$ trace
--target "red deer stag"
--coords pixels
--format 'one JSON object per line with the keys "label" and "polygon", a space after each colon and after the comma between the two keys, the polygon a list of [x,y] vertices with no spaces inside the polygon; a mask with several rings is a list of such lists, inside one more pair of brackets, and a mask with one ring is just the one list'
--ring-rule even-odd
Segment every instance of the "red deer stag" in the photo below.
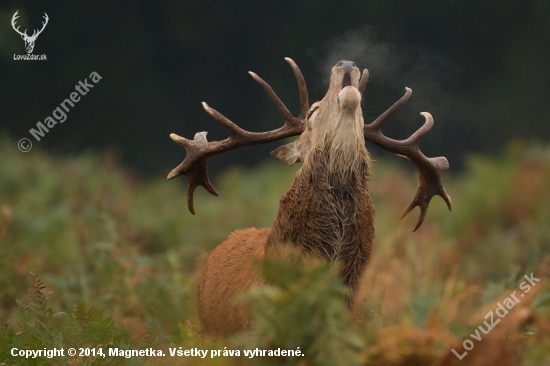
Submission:
{"label": "red deer stag", "polygon": [[[169,173],[168,180],[183,174],[188,176],[190,182],[187,198],[189,210],[194,214],[193,195],[195,188],[200,185],[213,195],[218,195],[207,177],[207,161],[213,155],[244,146],[266,143],[298,135],[298,139],[273,151],[270,155],[288,165],[301,161],[303,165],[296,175],[293,185],[281,199],[273,225],[268,229],[253,228],[236,231],[210,254],[200,280],[199,291],[199,315],[203,333],[222,336],[250,327],[251,319],[245,307],[234,303],[234,296],[254,284],[261,284],[263,279],[255,272],[254,262],[266,256],[275,255],[289,243],[303,253],[341,264],[340,276],[354,294],[371,255],[374,233],[373,222],[375,211],[368,192],[368,183],[371,160],[365,145],[365,140],[412,161],[419,170],[419,184],[414,197],[403,213],[402,218],[416,206],[420,206],[420,215],[414,231],[422,224],[431,198],[435,195],[441,196],[451,210],[451,200],[441,183],[441,173],[449,167],[445,157],[427,158],[419,149],[419,141],[433,126],[433,117],[427,112],[420,113],[425,117],[425,124],[406,140],[392,140],[381,132],[382,125],[410,98],[412,91],[407,87],[404,96],[373,122],[365,125],[360,102],[368,80],[368,69],[361,72],[352,61],[340,61],[333,67],[328,90],[324,98],[310,106],[305,81],[299,68],[290,58],[285,58],[292,68],[298,83],[301,115],[297,118],[292,115],[266,82],[254,73],[249,73],[262,87],[284,117],[285,125],[273,131],[257,133],[245,131],[205,103],[203,108],[229,131],[229,136],[226,140],[209,142],[206,138],[207,132],[198,132],[192,141],[171,133],[170,138],[185,148],[187,153],[183,162]],[[352,304],[353,294],[348,300],[348,305]]]}

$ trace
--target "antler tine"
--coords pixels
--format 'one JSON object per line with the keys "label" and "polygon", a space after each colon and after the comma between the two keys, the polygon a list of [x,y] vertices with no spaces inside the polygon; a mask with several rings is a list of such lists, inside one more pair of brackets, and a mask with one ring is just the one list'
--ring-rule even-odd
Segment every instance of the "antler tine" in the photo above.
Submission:
{"label": "antler tine", "polygon": [[256,74],[250,70],[249,73],[253,78],[264,90],[286,120],[292,124],[297,124],[303,122],[301,120],[293,116],[282,102],[274,92],[268,83],[267,83]]}
{"label": "antler tine", "polygon": [[410,99],[412,92],[411,88],[405,87],[406,93],[396,102],[387,110],[374,121],[368,125],[373,129],[377,128],[381,128],[384,123],[399,109]]}
{"label": "antler tine", "polygon": [[[304,131],[304,121],[298,118],[293,117],[268,84],[255,74],[250,72],[253,77],[263,88],[285,118],[285,124],[276,130],[264,132],[250,132],[241,128],[217,111],[211,108],[204,101],[202,104],[205,111],[224,126],[228,131],[229,137],[221,141],[215,141],[209,142],[206,138],[207,132],[198,132],[191,141],[175,134],[170,135],[171,139],[186,149],[185,160],[168,174],[167,179],[172,179],[180,175],[187,175],[189,179],[189,186],[187,196],[188,207],[191,213],[195,215],[193,197],[196,187],[202,186],[211,194],[218,196],[217,192],[211,184],[207,176],[208,159],[213,155],[238,148],[243,146],[261,144],[271,142],[300,134]],[[303,108],[303,102],[307,103],[307,90],[302,90],[306,87],[300,72],[291,59],[291,63],[299,84],[301,104]]]}
{"label": "antler tine", "polygon": [[47,24],[48,24],[49,18],[45,12],[45,15],[42,17],[45,18],[45,22],[42,22],[42,29],[37,33],[39,34],[43,31]]}
{"label": "antler tine", "polygon": [[[413,198],[400,217],[402,219],[417,206],[420,208],[420,215],[413,231],[414,232],[420,227],[423,222],[426,215],[429,203],[434,195],[438,195],[442,197],[450,211],[452,211],[452,202],[450,197],[442,185],[434,187],[427,182],[424,175],[420,174],[417,190]],[[438,171],[440,180],[441,172],[447,168]],[[444,159],[448,166],[447,160],[443,158]],[[441,159],[439,158],[431,158],[434,159]]]}
{"label": "antler tine", "polygon": [[[420,215],[413,231],[414,233],[421,225],[426,215],[429,203],[434,195],[439,195],[445,202],[450,211],[452,211],[452,202],[450,197],[441,183],[441,173],[449,167],[447,160],[443,157],[427,159],[433,167],[433,176],[429,177],[427,173],[421,171],[419,177],[419,183],[417,189],[413,198],[400,217],[402,219],[417,206],[420,208]],[[440,183],[438,184],[433,184],[434,180]],[[429,168],[429,166],[424,168]]]}
{"label": "antler tine", "polygon": [[[45,15],[42,17],[45,18],[45,22],[42,22],[42,29],[41,29],[38,31],[35,30],[36,33],[37,31],[36,36],[37,36],[43,31],[48,23],[49,19],[49,18],[45,12]],[[34,37],[34,32],[33,35]]]}
{"label": "antler tine", "polygon": [[410,141],[412,143],[417,147],[420,141],[434,125],[434,121],[432,116],[430,113],[426,112],[421,112],[420,115],[424,116],[425,120],[425,122],[421,128],[420,128],[407,139],[406,141]]}
{"label": "antler tine", "polygon": [[401,218],[405,217],[409,212],[417,206],[420,208],[420,215],[413,232],[417,230],[423,222],[426,215],[428,206],[433,196],[437,195],[441,196],[448,206],[449,210],[452,210],[452,204],[450,196],[446,192],[441,180],[441,176],[443,171],[449,168],[449,163],[445,157],[428,158],[420,151],[419,144],[420,141],[434,125],[434,120],[430,113],[422,112],[421,115],[425,117],[425,122],[422,127],[405,140],[394,140],[387,137],[381,132],[381,128],[384,122],[393,114],[410,98],[412,91],[407,87],[405,95],[372,123],[364,126],[364,132],[365,140],[371,142],[380,147],[407,159],[413,162],[419,171],[419,182],[416,193],[411,201],[402,214]]}
{"label": "antler tine", "polygon": [[228,131],[231,137],[237,138],[239,136],[246,135],[247,131],[242,129],[234,123],[220,113],[215,110],[211,108],[204,102],[201,103],[206,112],[223,125]]}
{"label": "antler tine", "polygon": [[358,89],[361,95],[362,96],[363,96],[366,86],[369,80],[369,73],[368,69],[364,69],[359,84]]}
{"label": "antler tine", "polygon": [[19,27],[18,25],[16,29],[16,19],[18,19],[19,18],[18,9],[14,14],[11,21],[12,27],[17,33],[21,35],[25,34],[26,36],[26,30],[24,34],[24,32],[19,31]]}
{"label": "antler tine", "polygon": [[204,187],[208,192],[216,196],[220,196],[210,182],[207,175],[207,158],[201,158],[201,147],[204,148],[209,144],[206,138],[207,132],[200,132],[195,134],[194,140],[191,141],[175,134],[174,133],[170,134],[171,139],[180,145],[184,147],[187,153],[183,162],[169,173],[167,179],[169,180],[183,174],[187,175],[189,179],[189,185],[187,197],[188,208],[193,215],[195,214],[193,198],[194,191],[199,185]]}
{"label": "antler tine", "polygon": [[301,112],[299,118],[305,118],[309,110],[309,106],[308,93],[306,84],[305,80],[301,71],[295,62],[290,58],[286,57],[285,59],[290,65],[293,71],[298,84],[300,99],[300,108]]}

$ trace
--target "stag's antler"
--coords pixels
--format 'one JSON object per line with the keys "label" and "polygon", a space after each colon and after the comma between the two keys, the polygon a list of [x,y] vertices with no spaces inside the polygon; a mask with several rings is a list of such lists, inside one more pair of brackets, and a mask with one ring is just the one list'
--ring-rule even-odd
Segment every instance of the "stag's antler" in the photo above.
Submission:
{"label": "stag's antler", "polygon": [[203,102],[203,108],[229,131],[229,138],[221,141],[208,142],[206,138],[207,132],[200,132],[196,134],[193,140],[189,140],[175,134],[170,134],[170,138],[185,148],[187,153],[183,162],[169,173],[167,179],[172,179],[180,175],[187,175],[189,179],[189,185],[187,197],[188,207],[191,213],[195,215],[193,200],[193,194],[197,186],[202,186],[212,194],[218,196],[218,194],[209,181],[207,171],[208,159],[213,155],[238,148],[243,146],[261,144],[270,142],[301,134],[304,129],[304,119],[309,109],[307,87],[301,71],[292,59],[285,58],[292,68],[298,83],[300,98],[300,119],[292,115],[267,83],[253,72],[248,72],[263,88],[285,119],[285,124],[281,128],[267,132],[255,133],[244,130],[216,111]]}
{"label": "stag's antler", "polygon": [[[452,208],[451,198],[444,189],[441,179],[441,175],[443,171],[449,168],[449,163],[445,157],[428,158],[420,151],[419,146],[420,141],[432,127],[434,123],[432,116],[426,112],[421,113],[426,120],[423,126],[406,140],[394,140],[387,137],[381,132],[382,125],[403,105],[407,102],[413,92],[410,88],[405,88],[406,92],[404,96],[393,105],[373,122],[364,126],[364,134],[365,140],[374,144],[386,150],[408,159],[414,163],[419,171],[419,182],[417,190],[412,200],[403,212],[401,218],[405,217],[416,206],[420,206],[420,215],[416,225],[413,231],[417,230],[424,220],[430,200],[435,195],[441,196],[451,211]],[[368,71],[365,69],[360,86],[360,91],[364,90],[366,83],[362,84],[366,74],[368,81]]]}
{"label": "stag's antler", "polygon": [[369,79],[369,73],[368,69],[364,69],[358,86],[358,89],[361,95],[362,97]]}

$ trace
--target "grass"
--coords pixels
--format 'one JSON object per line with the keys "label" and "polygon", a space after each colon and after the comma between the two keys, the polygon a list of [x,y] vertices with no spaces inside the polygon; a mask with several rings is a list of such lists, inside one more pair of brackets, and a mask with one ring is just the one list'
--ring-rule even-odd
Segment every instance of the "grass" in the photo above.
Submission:
{"label": "grass", "polygon": [[[417,175],[383,160],[376,162],[371,191],[377,210],[374,254],[362,285],[363,300],[352,316],[344,308],[344,290],[334,275],[335,267],[310,263],[296,271],[289,270],[284,262],[268,267],[266,276],[273,286],[251,289],[240,298],[251,303],[257,322],[257,328],[221,342],[199,339],[196,300],[199,273],[208,253],[235,229],[271,226],[281,195],[291,186],[296,169],[271,161],[253,169],[229,169],[213,182],[221,196],[215,198],[198,188],[195,199],[196,217],[186,211],[186,179],[167,182],[163,177],[145,182],[123,169],[110,154],[86,154],[73,158],[58,157],[36,150],[24,154],[15,149],[15,143],[5,138],[0,143],[0,365],[180,364],[185,365],[335,365],[546,365],[550,363],[550,289],[547,282],[550,272],[550,146],[530,146],[516,141],[498,157],[472,156],[462,174],[445,174],[444,183],[453,200],[452,214],[438,196],[433,200],[422,228],[412,233],[418,211],[399,221],[399,215],[413,196]],[[136,350],[151,347],[169,353],[170,349],[240,350],[240,357],[119,357],[83,356],[28,359],[10,356],[13,349],[76,348]],[[493,330],[480,340],[461,362],[450,351],[464,352],[462,344],[485,321],[484,316],[518,288],[525,273],[541,279]],[[284,357],[244,357],[244,349],[298,349],[306,356]]]}

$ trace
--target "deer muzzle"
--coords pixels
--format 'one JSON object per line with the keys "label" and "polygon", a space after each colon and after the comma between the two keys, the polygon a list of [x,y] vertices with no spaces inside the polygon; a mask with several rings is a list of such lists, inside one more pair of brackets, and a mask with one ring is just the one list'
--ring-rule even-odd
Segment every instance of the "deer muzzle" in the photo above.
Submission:
{"label": "deer muzzle", "polygon": [[352,84],[351,77],[351,72],[345,72],[343,76],[342,83],[339,89],[338,94],[338,98],[339,104],[342,109],[351,110],[355,110],[359,105],[361,100],[361,96],[357,88]]}
{"label": "deer muzzle", "polygon": [[353,83],[352,78],[352,73],[357,70],[354,62],[350,61],[340,61],[334,66],[340,70],[336,73],[342,75],[342,81],[340,86],[338,87],[337,92],[338,101],[341,108],[348,109],[355,109],[360,103],[361,99],[361,95],[356,87]]}

